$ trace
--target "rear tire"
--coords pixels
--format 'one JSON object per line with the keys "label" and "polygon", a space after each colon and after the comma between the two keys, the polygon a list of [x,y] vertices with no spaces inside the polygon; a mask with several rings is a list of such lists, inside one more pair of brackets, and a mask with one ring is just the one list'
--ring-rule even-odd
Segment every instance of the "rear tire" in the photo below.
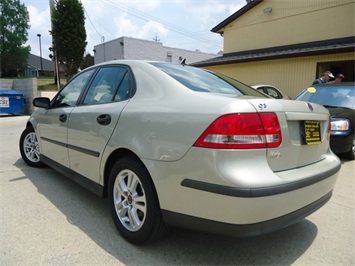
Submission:
{"label": "rear tire", "polygon": [[159,238],[167,232],[169,227],[165,225],[162,219],[158,198],[153,183],[149,174],[145,167],[138,160],[131,156],[128,156],[121,159],[115,164],[111,171],[109,179],[108,193],[109,205],[111,214],[116,227],[120,234],[128,241],[134,244],[142,244],[153,241]]}
{"label": "rear tire", "polygon": [[21,135],[19,144],[21,156],[26,163],[27,164],[32,167],[40,167],[44,166],[44,163],[40,161],[40,152],[39,145],[36,134],[33,127],[29,126],[23,131]]}

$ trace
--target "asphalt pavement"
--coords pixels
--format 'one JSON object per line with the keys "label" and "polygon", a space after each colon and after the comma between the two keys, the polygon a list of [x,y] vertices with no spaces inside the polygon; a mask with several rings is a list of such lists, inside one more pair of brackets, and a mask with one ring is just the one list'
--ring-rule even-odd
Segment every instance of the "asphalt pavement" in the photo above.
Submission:
{"label": "asphalt pavement", "polygon": [[18,147],[20,135],[29,116],[0,116],[0,220],[0,265],[355,265],[355,161],[342,160],[342,168],[331,200],[319,210],[297,224],[274,233],[252,238],[234,238],[219,236],[180,229],[176,229],[159,241],[143,246],[133,246],[119,236],[109,214],[107,200],[98,197],[50,168],[32,169],[22,161]]}

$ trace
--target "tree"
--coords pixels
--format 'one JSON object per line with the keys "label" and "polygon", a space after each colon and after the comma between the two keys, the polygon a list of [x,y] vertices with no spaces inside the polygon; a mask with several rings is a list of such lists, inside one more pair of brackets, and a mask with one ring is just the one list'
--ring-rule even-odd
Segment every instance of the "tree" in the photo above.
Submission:
{"label": "tree", "polygon": [[29,14],[24,4],[21,4],[19,0],[0,0],[0,77],[11,77],[18,76],[19,72],[25,68],[30,50],[30,46],[24,46],[27,40],[29,25]]}
{"label": "tree", "polygon": [[94,65],[94,57],[89,54],[91,53],[89,53],[85,55],[84,60],[80,67],[81,70],[83,70],[88,67]]}
{"label": "tree", "polygon": [[68,80],[77,73],[84,57],[85,48],[87,44],[86,39],[85,20],[83,6],[78,0],[57,0],[52,13],[52,31],[50,31],[53,41],[53,45],[51,49],[53,52],[53,56],[57,58],[57,60],[64,68]]}

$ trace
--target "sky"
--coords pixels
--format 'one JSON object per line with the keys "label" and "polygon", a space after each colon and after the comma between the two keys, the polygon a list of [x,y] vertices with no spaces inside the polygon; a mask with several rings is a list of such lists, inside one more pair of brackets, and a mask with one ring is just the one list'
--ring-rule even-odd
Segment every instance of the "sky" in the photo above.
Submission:
{"label": "sky", "polygon": [[[170,47],[216,54],[223,49],[223,37],[216,33],[211,32],[211,29],[227,18],[245,5],[247,0],[81,0],[84,10],[87,41],[86,53],[93,55],[94,46],[123,36],[153,41],[157,40],[165,46]],[[32,54],[40,56],[40,49],[43,57],[48,59],[50,53],[49,48],[53,40],[49,32],[51,29],[49,0],[20,0],[27,8],[30,18],[27,45],[30,45]]]}

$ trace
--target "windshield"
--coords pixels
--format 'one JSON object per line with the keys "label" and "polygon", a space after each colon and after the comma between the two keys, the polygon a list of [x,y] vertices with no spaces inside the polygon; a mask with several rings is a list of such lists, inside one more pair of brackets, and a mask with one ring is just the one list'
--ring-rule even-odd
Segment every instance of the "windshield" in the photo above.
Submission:
{"label": "windshield", "polygon": [[355,109],[355,86],[325,86],[323,87],[310,87],[303,91],[297,98],[297,100],[312,102],[320,104],[327,107],[327,106],[332,107],[330,106],[337,107],[348,108]]}
{"label": "windshield", "polygon": [[188,88],[194,91],[214,93],[219,93],[237,95],[247,95],[266,98],[266,96],[244,84],[226,76],[215,73],[204,69],[193,67],[174,64],[161,63],[157,63],[153,62],[155,63],[150,63],[160,69],[175,79]]}

